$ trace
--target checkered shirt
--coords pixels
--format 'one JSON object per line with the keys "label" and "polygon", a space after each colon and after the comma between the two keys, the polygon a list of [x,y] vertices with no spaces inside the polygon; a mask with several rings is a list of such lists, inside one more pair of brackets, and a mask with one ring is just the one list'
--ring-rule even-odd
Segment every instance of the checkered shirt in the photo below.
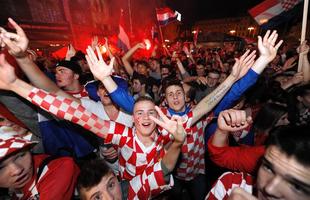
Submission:
{"label": "checkered shirt", "polygon": [[252,193],[253,187],[253,177],[250,175],[246,173],[241,173],[227,172],[222,175],[222,176],[218,178],[217,182],[215,183],[210,191],[206,197],[205,200],[223,200],[228,199],[231,193],[234,188],[239,187],[243,189],[247,192]]}
{"label": "checkered shirt", "polygon": [[310,109],[308,109],[304,110],[305,111],[299,113],[299,121],[295,124],[300,125],[304,125],[310,123]]}
{"label": "checkered shirt", "polygon": [[281,3],[282,8],[286,11],[287,11],[291,9],[301,1],[299,0],[282,0]]}
{"label": "checkered shirt", "polygon": [[135,129],[127,127],[123,125],[111,122],[110,127],[105,140],[105,143],[112,143],[118,146],[119,156],[119,168],[122,179],[130,180],[137,175],[141,175],[148,165],[149,166],[154,165],[157,161],[163,157],[165,152],[163,147],[166,142],[164,137],[159,134],[155,140],[153,147],[146,152],[142,149],[144,148],[140,146],[137,136],[135,134]]}
{"label": "checkered shirt", "polygon": [[[184,118],[184,122],[183,126],[187,132],[187,136],[183,144],[181,151],[181,160],[176,170],[176,177],[182,180],[189,181],[193,179],[199,174],[205,174],[205,158],[204,160],[205,151],[204,130],[208,122],[212,121],[213,114],[203,118],[191,126],[191,122],[193,117],[193,113],[191,110],[190,112],[182,116]],[[172,117],[166,108],[161,108],[164,114],[165,114],[169,117]]]}
{"label": "checkered shirt", "polygon": [[149,199],[168,189],[170,189],[173,184],[173,179],[174,178],[170,177],[170,182],[166,183],[164,179],[164,175],[161,166],[160,162],[158,162],[153,165],[149,167],[146,168],[142,174],[135,177],[129,182],[128,196],[128,200],[132,200],[132,199],[136,200],[143,199]]}
{"label": "checkered shirt", "polygon": [[80,91],[76,93],[73,93],[69,91],[67,91],[65,92],[71,95],[76,98],[80,98],[78,99],[82,98],[86,98],[87,97],[88,99],[89,96],[87,90],[85,88],[84,86],[83,89]]}
{"label": "checkered shirt", "polygon": [[10,127],[8,127],[2,126],[0,129],[0,159],[1,159],[10,154],[24,148],[37,143],[38,142],[31,141],[24,138],[22,138],[22,136],[13,131],[6,131],[5,129]]}
{"label": "checkered shirt", "polygon": [[36,88],[31,91],[27,98],[33,103],[62,119],[65,119],[76,123],[102,137],[103,128],[109,127],[108,131],[104,130],[105,143],[112,143],[118,146],[120,171],[122,178],[129,180],[131,180],[134,176],[142,174],[145,169],[155,163],[164,156],[164,150],[163,146],[168,142],[166,139],[170,137],[165,137],[160,134],[158,136],[155,140],[153,147],[148,152],[144,152],[139,144],[138,144],[134,129],[125,126],[111,121],[103,121],[95,115],[89,112],[82,106],[76,102],[66,98],[50,94],[42,90]]}

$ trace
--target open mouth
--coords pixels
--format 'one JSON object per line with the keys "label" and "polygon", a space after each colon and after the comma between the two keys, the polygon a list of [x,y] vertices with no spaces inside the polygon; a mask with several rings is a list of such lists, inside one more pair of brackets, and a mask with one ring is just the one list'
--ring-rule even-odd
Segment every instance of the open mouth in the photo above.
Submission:
{"label": "open mouth", "polygon": [[144,122],[146,123],[142,123],[142,126],[147,128],[148,127],[152,124],[149,122]]}
{"label": "open mouth", "polygon": [[25,182],[28,178],[28,174],[25,174],[23,175],[16,180],[15,182],[18,186],[19,185]]}

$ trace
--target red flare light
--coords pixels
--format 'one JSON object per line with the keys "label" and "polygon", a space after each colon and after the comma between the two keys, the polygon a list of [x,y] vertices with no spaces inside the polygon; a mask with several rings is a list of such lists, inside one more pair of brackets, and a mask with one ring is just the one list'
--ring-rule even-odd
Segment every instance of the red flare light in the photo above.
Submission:
{"label": "red flare light", "polygon": [[151,48],[151,44],[150,40],[146,39],[144,39],[144,42],[146,46],[146,50],[149,50]]}

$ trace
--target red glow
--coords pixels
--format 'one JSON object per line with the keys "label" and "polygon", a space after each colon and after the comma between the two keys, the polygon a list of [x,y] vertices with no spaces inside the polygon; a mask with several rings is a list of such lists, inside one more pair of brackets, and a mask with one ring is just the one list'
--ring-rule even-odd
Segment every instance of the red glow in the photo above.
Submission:
{"label": "red glow", "polygon": [[101,54],[105,54],[107,51],[106,47],[104,46],[100,46],[100,50]]}
{"label": "red glow", "polygon": [[150,40],[146,39],[144,39],[144,42],[146,46],[146,50],[149,50],[151,48],[151,44]]}

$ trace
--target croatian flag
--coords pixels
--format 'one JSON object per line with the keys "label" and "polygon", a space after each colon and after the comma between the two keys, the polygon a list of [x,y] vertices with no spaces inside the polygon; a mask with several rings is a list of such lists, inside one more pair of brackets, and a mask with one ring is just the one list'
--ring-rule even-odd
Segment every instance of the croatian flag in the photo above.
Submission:
{"label": "croatian flag", "polygon": [[178,12],[177,11],[173,12],[170,8],[166,7],[162,8],[157,8],[156,11],[157,18],[159,25],[164,26],[176,20],[181,21],[181,14]]}
{"label": "croatian flag", "polygon": [[300,3],[302,0],[266,0],[264,1],[253,8],[249,10],[250,15],[254,18],[259,25],[262,25],[268,23],[271,19],[276,17],[276,16],[288,14],[289,11],[293,9],[296,5]]}
{"label": "croatian flag", "polygon": [[119,27],[118,41],[117,46],[121,49],[126,52],[127,51],[130,49],[130,41],[128,36],[124,28],[125,26],[123,12],[122,8],[121,11],[121,13]]}

